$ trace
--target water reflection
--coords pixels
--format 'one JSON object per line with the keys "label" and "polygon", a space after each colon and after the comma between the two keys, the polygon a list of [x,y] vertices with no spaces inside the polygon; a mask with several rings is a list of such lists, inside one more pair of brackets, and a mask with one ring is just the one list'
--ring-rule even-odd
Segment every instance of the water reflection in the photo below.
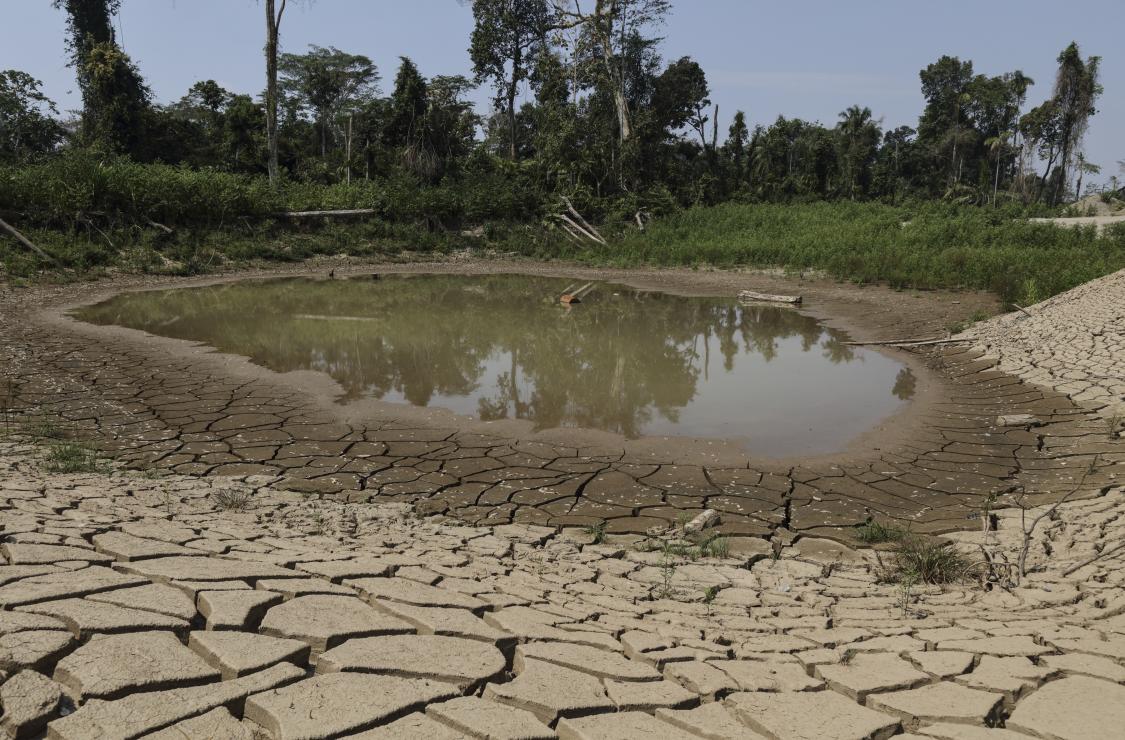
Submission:
{"label": "water reflection", "polygon": [[344,389],[343,401],[371,397],[423,406],[434,405],[487,420],[514,418],[532,421],[537,428],[573,426],[601,429],[633,437],[655,434],[744,438],[750,448],[774,454],[829,451],[892,410],[914,393],[914,378],[907,369],[881,355],[844,345],[839,334],[794,311],[770,306],[741,306],[727,299],[690,298],[601,284],[581,305],[566,309],[556,301],[568,281],[550,278],[503,275],[478,277],[426,275],[327,281],[295,279],[244,282],[202,288],[127,294],[79,312],[82,319],[102,324],[118,324],[165,336],[200,341],[279,371],[318,370],[331,375]]}

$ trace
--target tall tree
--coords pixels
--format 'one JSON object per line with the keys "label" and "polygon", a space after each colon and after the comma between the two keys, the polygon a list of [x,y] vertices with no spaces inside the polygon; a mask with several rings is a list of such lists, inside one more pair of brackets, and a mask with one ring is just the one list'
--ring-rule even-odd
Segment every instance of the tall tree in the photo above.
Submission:
{"label": "tall tree", "polygon": [[1083,61],[1077,44],[1073,42],[1058,56],[1059,67],[1053,97],[1056,104],[1059,121],[1058,133],[1061,153],[1060,166],[1061,173],[1052,197],[1053,202],[1058,202],[1062,195],[1069,169],[1073,167],[1080,152],[1089,120],[1096,112],[1095,104],[1102,91],[1099,80],[1100,57],[1092,56]]}
{"label": "tall tree", "polygon": [[9,159],[22,160],[32,155],[51,152],[62,138],[64,130],[50,114],[57,113],[54,103],[40,92],[41,82],[25,72],[14,70],[0,71],[0,160]]}
{"label": "tall tree", "polygon": [[670,7],[670,0],[596,0],[592,11],[583,11],[582,0],[553,0],[557,15],[556,28],[582,28],[592,40],[613,96],[620,140],[624,143],[633,136],[632,115],[626,93],[626,58],[624,47],[631,35],[644,27],[662,23]]}
{"label": "tall tree", "polygon": [[278,114],[278,71],[279,29],[288,0],[281,0],[279,7],[274,0],[265,0],[266,22],[266,38],[265,49],[267,82],[265,100],[267,147],[267,168],[270,185],[277,187],[279,179]]}
{"label": "tall tree", "polygon": [[112,21],[120,6],[120,0],[54,0],[54,7],[64,9],[67,15],[68,36],[67,47],[83,99],[80,137],[85,143],[100,146],[111,151],[132,151],[141,139],[141,128],[150,103],[150,93],[134,64],[116,42]]}
{"label": "tall tree", "polygon": [[312,113],[320,132],[321,157],[327,154],[328,129],[337,114],[346,108],[356,108],[360,102],[374,95],[378,78],[376,67],[367,56],[346,53],[334,47],[312,46],[307,54],[282,54],[279,61],[279,68],[282,74],[281,86],[284,93],[300,100]]}
{"label": "tall tree", "polygon": [[749,133],[745,118],[745,113],[738,109],[729,128],[727,140],[724,146],[724,150],[733,167],[735,182],[742,183],[746,170],[746,158]]}
{"label": "tall tree", "polygon": [[874,160],[882,133],[879,124],[873,120],[870,108],[854,105],[839,114],[840,120],[836,129],[839,136],[840,162],[844,183],[844,190],[848,197],[854,200],[857,194],[866,183],[870,167]]}
{"label": "tall tree", "polygon": [[427,82],[410,58],[402,56],[390,100],[390,109],[384,136],[387,143],[393,147],[410,148],[418,143],[424,120],[427,104]]}
{"label": "tall tree", "polygon": [[551,16],[548,0],[473,0],[473,11],[475,22],[469,51],[477,82],[492,80],[496,91],[495,106],[505,110],[509,129],[509,157],[514,160],[517,154],[516,117],[515,103],[520,84],[529,76],[536,47],[544,43]]}

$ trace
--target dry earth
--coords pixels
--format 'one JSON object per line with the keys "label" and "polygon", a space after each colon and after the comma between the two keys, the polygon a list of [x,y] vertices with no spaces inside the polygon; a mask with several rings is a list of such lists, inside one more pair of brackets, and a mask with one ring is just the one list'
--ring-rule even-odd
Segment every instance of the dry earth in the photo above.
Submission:
{"label": "dry earth", "polygon": [[[622,450],[543,452],[540,440],[478,439],[458,428],[439,439],[411,439],[424,425],[351,426],[273,378],[241,379],[205,358],[127,338],[93,335],[42,312],[65,299],[42,292],[4,296],[1,338],[17,393],[7,404],[43,409],[74,421],[133,462],[188,455],[183,472],[46,473],[41,449],[15,434],[0,444],[0,729],[10,736],[93,737],[656,738],[1121,738],[1125,720],[1125,526],[1125,491],[1114,481],[1123,450],[1109,404],[1041,375],[1037,387],[995,366],[1030,375],[1039,360],[1019,361],[1018,330],[1001,322],[980,327],[988,350],[931,350],[922,356],[939,388],[924,410],[895,430],[902,439],[840,460],[781,466],[774,486],[748,462],[731,481],[715,478],[715,466],[631,460]],[[886,554],[842,546],[843,528],[873,510],[929,530],[962,528],[985,494],[1005,492],[1001,500],[1042,504],[1074,493],[1034,530],[1029,551],[1031,573],[1018,588],[880,584]],[[553,514],[545,503],[480,502],[418,507],[472,481],[460,480],[432,492],[399,492],[384,482],[353,488],[323,484],[357,461],[446,475],[448,462],[497,459],[484,492],[518,480],[517,493],[553,488],[555,473],[588,477],[565,514]],[[1091,378],[1121,376],[1123,325],[1107,302],[1125,277],[1122,273],[1071,301],[1053,322],[1050,306],[1030,308],[1043,344]],[[694,560],[652,548],[671,537],[668,515],[645,518],[629,485],[617,504],[598,501],[621,488],[590,489],[611,473],[622,473],[670,507],[693,511],[728,498],[745,508],[721,511],[722,523],[761,522],[729,557]],[[941,299],[809,284],[814,311],[867,318],[855,327],[885,338],[933,331]],[[1024,525],[1048,510],[999,510],[996,529],[950,535],[972,560],[1016,561]],[[203,457],[246,450],[247,434],[268,434],[278,450],[305,445],[304,460],[286,471]],[[642,522],[598,545],[576,527],[599,516],[597,508],[570,515],[588,501],[629,510],[609,520]],[[489,527],[418,515],[418,508],[489,522],[488,508],[507,512]],[[1076,342],[1074,316],[1096,315],[1103,334]],[[249,414],[274,415],[266,424],[222,429],[223,421]],[[695,283],[718,291],[751,278],[724,274]],[[322,459],[330,474],[298,476]],[[786,287],[782,279],[753,278],[763,288]],[[350,453],[358,444],[380,448],[366,457]]]}

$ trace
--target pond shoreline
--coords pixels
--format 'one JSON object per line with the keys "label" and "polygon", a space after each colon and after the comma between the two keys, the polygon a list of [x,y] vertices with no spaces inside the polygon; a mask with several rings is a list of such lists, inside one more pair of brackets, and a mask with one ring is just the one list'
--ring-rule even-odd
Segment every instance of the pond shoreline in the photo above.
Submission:
{"label": "pond shoreline", "polygon": [[[1051,491],[1045,481],[1065,480],[1069,474],[1049,441],[1055,428],[1066,434],[1067,458],[1081,459],[1084,437],[1096,449],[1095,423],[1069,400],[997,372],[967,349],[885,350],[914,368],[920,396],[900,413],[858,438],[846,452],[824,457],[781,460],[756,458],[710,443],[692,445],[680,439],[622,441],[610,435],[574,430],[532,433],[522,421],[467,425],[434,410],[372,403],[347,411],[334,402],[340,388],[321,373],[274,374],[241,358],[182,341],[150,337],[127,329],[89,326],[66,316],[68,310],[123,291],[210,284],[253,277],[410,272],[477,274],[507,272],[604,279],[646,289],[706,295],[735,295],[739,289],[804,294],[803,312],[863,340],[926,337],[997,302],[982,293],[904,292],[759,272],[670,270],[611,270],[515,260],[393,264],[324,260],[194,279],[125,276],[89,285],[79,298],[72,286],[6,290],[1,304],[14,320],[0,338],[13,357],[27,357],[32,364],[12,370],[31,406],[59,411],[127,465],[164,467],[188,474],[275,476],[293,490],[348,499],[406,501],[476,523],[518,521],[564,527],[608,519],[611,531],[643,531],[705,507],[720,509],[725,533],[755,539],[775,537],[780,530],[847,540],[849,527],[871,517],[894,519],[926,532],[961,529],[989,492],[1018,485]],[[999,414],[1036,413],[1047,423],[1036,430],[997,427]],[[100,400],[108,404],[96,413],[89,411]]]}

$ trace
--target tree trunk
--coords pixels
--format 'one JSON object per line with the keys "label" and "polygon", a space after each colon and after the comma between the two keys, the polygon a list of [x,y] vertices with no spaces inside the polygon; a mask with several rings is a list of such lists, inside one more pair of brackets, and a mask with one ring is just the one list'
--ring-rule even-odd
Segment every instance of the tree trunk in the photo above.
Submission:
{"label": "tree trunk", "polygon": [[349,185],[351,181],[352,158],[353,114],[349,114],[348,118],[348,122],[346,146],[346,181]]}
{"label": "tree trunk", "polygon": [[267,76],[266,109],[267,146],[268,152],[267,165],[269,180],[272,187],[277,187],[279,178],[277,117],[278,111],[277,66],[279,26],[288,0],[281,0],[279,9],[275,11],[276,0],[266,0],[266,13],[267,31],[265,51]]}
{"label": "tree trunk", "polygon": [[507,97],[507,112],[510,142],[509,143],[509,157],[514,162],[517,158],[516,133],[516,119],[514,103],[516,94],[515,74],[513,70],[513,80],[509,87]]}
{"label": "tree trunk", "polygon": [[1001,159],[999,152],[997,155],[997,160],[995,170],[994,184],[993,203],[994,207],[997,207],[998,188]]}
{"label": "tree trunk", "polygon": [[512,62],[512,75],[507,94],[507,111],[509,127],[509,154],[512,161],[517,160],[515,99],[518,92],[518,82],[522,61],[522,50],[517,41]]}

